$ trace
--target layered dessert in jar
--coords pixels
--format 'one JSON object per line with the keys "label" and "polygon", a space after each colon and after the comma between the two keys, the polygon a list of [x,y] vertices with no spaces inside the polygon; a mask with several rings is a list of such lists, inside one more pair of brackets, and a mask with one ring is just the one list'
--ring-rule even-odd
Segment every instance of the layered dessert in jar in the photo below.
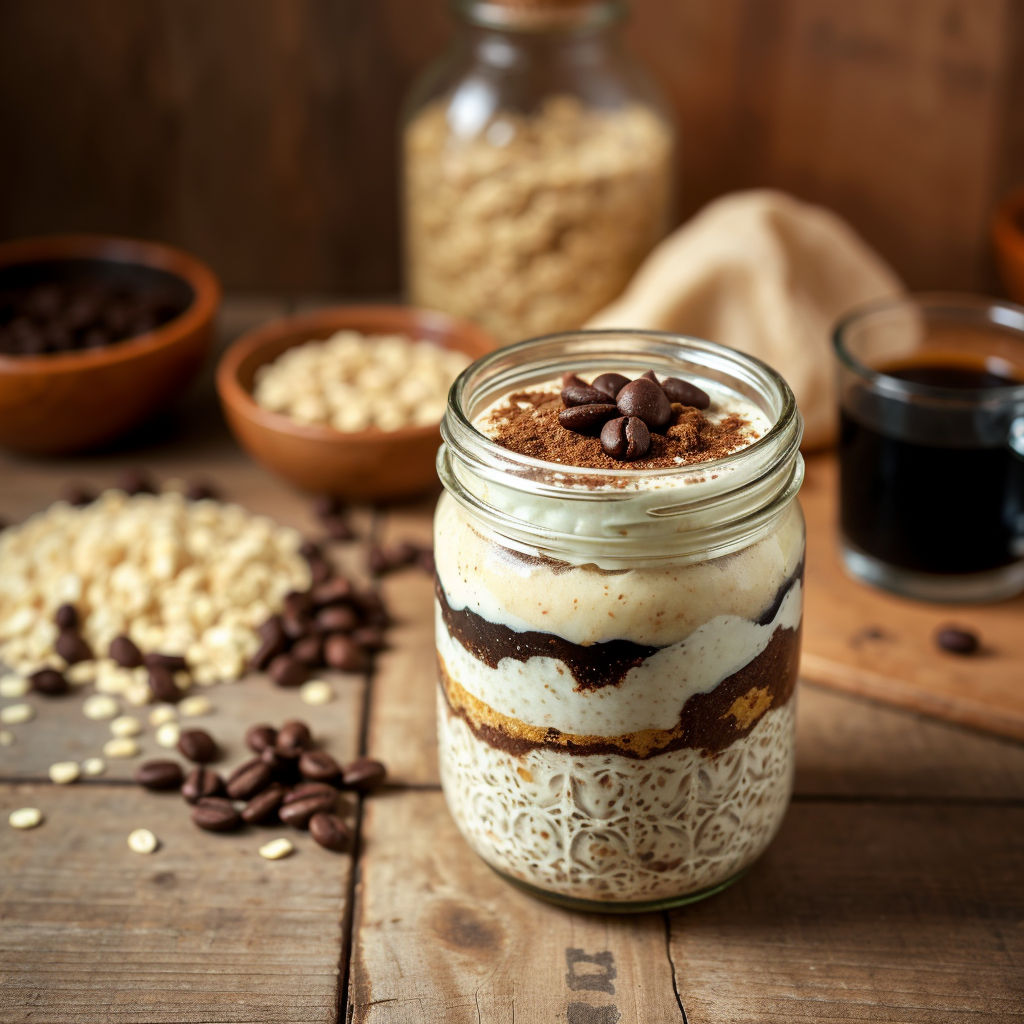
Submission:
{"label": "layered dessert in jar", "polygon": [[571,905],[630,910],[678,904],[714,892],[743,872],[773,839],[789,802],[793,770],[795,696],[801,623],[804,526],[795,496],[802,476],[799,417],[784,381],[757,361],[703,341],[611,331],[558,336],[507,348],[472,366],[453,388],[438,466],[446,488],[435,518],[438,735],[442,783],[451,813],[470,845],[498,872],[534,892]]}

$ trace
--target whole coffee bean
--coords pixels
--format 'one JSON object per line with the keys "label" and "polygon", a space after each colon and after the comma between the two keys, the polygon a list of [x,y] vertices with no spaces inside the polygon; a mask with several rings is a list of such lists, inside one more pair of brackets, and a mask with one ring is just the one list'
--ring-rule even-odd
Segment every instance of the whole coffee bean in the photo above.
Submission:
{"label": "whole coffee bean", "polygon": [[311,667],[322,663],[323,649],[323,639],[321,635],[313,634],[301,639],[295,643],[291,651],[291,656],[304,665]]}
{"label": "whole coffee bean", "polygon": [[315,620],[317,628],[326,633],[339,632],[348,632],[358,626],[359,622],[356,612],[351,607],[343,605],[323,607],[317,614]]}
{"label": "whole coffee bean", "polygon": [[384,628],[389,624],[390,618],[379,595],[372,592],[367,592],[356,595],[354,603],[364,616],[366,624]]}
{"label": "whole coffee bean", "polygon": [[367,559],[367,566],[370,574],[376,577],[382,576],[396,568],[393,564],[389,555],[384,549],[376,545],[374,545],[369,548]]}
{"label": "whole coffee bean", "polygon": [[623,417],[636,417],[642,420],[650,430],[660,431],[669,424],[673,416],[670,401],[664,390],[655,382],[641,377],[622,388],[617,397],[616,404]]}
{"label": "whole coffee bean", "polygon": [[312,619],[309,613],[305,611],[295,616],[286,610],[282,616],[282,627],[285,637],[293,641],[300,639],[309,633],[312,626]]}
{"label": "whole coffee bean", "polygon": [[275,818],[284,797],[286,790],[281,784],[274,782],[261,792],[251,798],[241,813],[242,820],[250,824],[260,824]]}
{"label": "whole coffee bean", "polygon": [[277,738],[277,730],[266,724],[257,724],[248,728],[245,734],[245,743],[251,750],[257,754],[268,748],[273,749]]}
{"label": "whole coffee bean", "polygon": [[70,485],[63,488],[61,492],[61,496],[62,500],[75,507],[83,507],[88,505],[95,501],[95,493],[88,489],[77,485]]}
{"label": "whole coffee bean", "polygon": [[193,809],[191,816],[193,823],[204,830],[220,832],[232,830],[240,823],[241,817],[230,800],[217,797],[205,797],[198,800]]}
{"label": "whole coffee bean", "polygon": [[323,554],[319,545],[308,539],[303,541],[298,550],[299,555],[308,561],[315,558],[322,558]]}
{"label": "whole coffee bean", "polygon": [[320,521],[328,537],[332,540],[342,542],[354,539],[356,535],[354,531],[343,516],[339,515],[323,516]]}
{"label": "whole coffee bean", "polygon": [[607,422],[600,434],[601,449],[610,457],[626,461],[632,461],[643,457],[650,448],[650,434],[644,421],[636,417],[621,417]]}
{"label": "whole coffee bean", "polygon": [[257,634],[263,639],[284,638],[281,615],[273,615],[262,623],[257,629]]}
{"label": "whole coffee bean", "polygon": [[79,623],[79,616],[77,610],[73,604],[63,604],[57,610],[55,617],[55,623],[61,631],[77,629]]}
{"label": "whole coffee bean", "polygon": [[146,666],[150,668],[157,667],[163,668],[171,672],[188,671],[188,666],[186,658],[182,655],[178,654],[168,654],[152,652],[144,655],[143,660]]}
{"label": "whole coffee bean", "polygon": [[290,826],[300,829],[306,828],[311,817],[317,813],[332,811],[337,800],[337,793],[333,791],[331,795],[323,794],[311,794],[290,802],[286,798],[278,812],[281,821]]}
{"label": "whole coffee bean", "polygon": [[177,762],[168,760],[152,760],[140,764],[134,772],[134,781],[145,788],[153,790],[171,790],[181,788],[184,778],[182,768]]}
{"label": "whole coffee bean", "polygon": [[189,501],[212,500],[219,500],[219,494],[216,488],[207,482],[203,481],[194,481],[188,484],[185,496]]}
{"label": "whole coffee bean", "polygon": [[563,388],[569,387],[584,388],[591,387],[587,383],[570,370],[562,374],[561,383]]}
{"label": "whole coffee bean", "polygon": [[345,601],[353,595],[353,587],[350,581],[344,577],[338,576],[314,588],[310,594],[312,605],[317,608]]}
{"label": "whole coffee bean", "polygon": [[156,701],[168,703],[177,703],[183,699],[185,695],[184,691],[177,685],[170,670],[161,666],[156,665],[149,668],[148,673],[148,680],[150,689]]}
{"label": "whole coffee bean", "polygon": [[318,844],[327,849],[337,852],[344,852],[350,847],[352,840],[352,833],[345,821],[336,814],[325,812],[318,812],[311,817],[308,822],[308,828],[311,835]]}
{"label": "whole coffee bean", "polygon": [[311,593],[306,591],[291,591],[285,597],[283,603],[283,614],[295,618],[299,618],[309,613],[312,609],[312,600]]}
{"label": "whole coffee bean", "polygon": [[264,763],[268,765],[275,776],[282,774],[282,770],[287,768],[294,769],[293,773],[298,779],[297,769],[293,760],[288,760],[281,758],[273,747],[268,747],[261,751],[258,756]]}
{"label": "whole coffee bean", "polygon": [[558,415],[558,422],[565,429],[588,436],[597,436],[603,424],[613,417],[619,416],[619,412],[615,404],[592,404],[571,407],[563,409]]}
{"label": "whole coffee bean", "polygon": [[327,635],[324,647],[324,659],[329,666],[343,672],[362,672],[367,666],[367,660],[365,652],[351,637],[338,633]]}
{"label": "whole coffee bean", "polygon": [[220,752],[215,740],[203,729],[188,729],[181,732],[177,746],[179,751],[187,758],[196,763],[204,764],[214,761],[219,757]]}
{"label": "whole coffee bean", "polygon": [[267,668],[267,673],[278,686],[286,688],[294,688],[299,686],[307,680],[308,670],[304,665],[294,658],[287,654],[280,654],[273,659]]}
{"label": "whole coffee bean", "polygon": [[302,752],[312,747],[312,736],[308,727],[305,723],[298,720],[290,720],[284,724],[278,732],[275,747],[276,753],[280,756],[286,758],[298,758]]}
{"label": "whole coffee bean", "polygon": [[35,692],[48,696],[61,696],[67,693],[69,689],[69,684],[62,673],[53,669],[42,669],[28,676],[31,687]]}
{"label": "whole coffee bean", "polygon": [[272,777],[272,769],[258,757],[244,763],[229,776],[226,783],[226,792],[231,799],[247,800],[261,792],[270,784]]}
{"label": "whole coffee bean", "polygon": [[333,566],[326,559],[322,558],[312,558],[308,560],[308,565],[310,569],[312,584],[317,585],[321,584],[332,578],[334,574]]}
{"label": "whole coffee bean", "polygon": [[380,788],[385,780],[387,772],[385,766],[379,761],[368,758],[361,758],[343,767],[342,771],[343,787],[362,793],[370,793]]}
{"label": "whole coffee bean", "polygon": [[88,643],[76,630],[68,629],[62,631],[55,642],[54,649],[70,665],[93,659],[93,653]]}
{"label": "whole coffee bean", "polygon": [[298,765],[301,775],[309,781],[328,782],[341,777],[341,768],[332,756],[323,751],[315,750],[303,751],[299,758]]}
{"label": "whole coffee bean", "polygon": [[283,653],[287,645],[286,638],[282,629],[277,637],[262,640],[261,644],[249,662],[251,668],[257,671],[264,671],[277,656]]}
{"label": "whole coffee bean", "polygon": [[385,637],[382,630],[373,626],[362,626],[352,632],[351,637],[352,641],[362,648],[371,651],[376,651],[382,649],[385,645]]}
{"label": "whole coffee bean", "polygon": [[571,386],[563,388],[560,394],[564,407],[606,403],[608,398],[606,393],[593,387],[586,387]]}
{"label": "whole coffee bean", "polygon": [[219,774],[210,769],[202,767],[196,767],[186,777],[182,786],[182,794],[187,802],[194,804],[202,798],[220,796],[224,791],[224,782]]}
{"label": "whole coffee bean", "polygon": [[155,490],[148,476],[142,470],[129,470],[124,472],[118,477],[116,486],[130,495],[134,496],[140,494],[154,494]]}
{"label": "whole coffee bean", "polygon": [[937,644],[942,650],[960,655],[971,655],[977,652],[980,646],[978,636],[971,631],[951,626],[947,626],[937,631],[935,638]]}
{"label": "whole coffee bean", "polygon": [[643,379],[650,380],[658,385],[660,383],[654,371],[652,370],[648,370],[637,379]]}
{"label": "whole coffee bean", "polygon": [[122,667],[127,668],[134,668],[143,665],[143,657],[141,651],[127,635],[119,635],[112,640],[109,649],[109,657]]}
{"label": "whole coffee bean", "polygon": [[313,796],[317,796],[334,801],[339,797],[338,791],[334,786],[320,782],[304,781],[295,785],[285,793],[283,804],[291,804]]}
{"label": "whole coffee bean", "polygon": [[660,383],[670,401],[702,410],[708,408],[711,403],[710,396],[701,389],[690,383],[679,378],[669,377]]}
{"label": "whole coffee bean", "polygon": [[614,400],[623,387],[630,383],[630,379],[619,373],[605,373],[598,376],[593,382],[592,387],[603,392]]}

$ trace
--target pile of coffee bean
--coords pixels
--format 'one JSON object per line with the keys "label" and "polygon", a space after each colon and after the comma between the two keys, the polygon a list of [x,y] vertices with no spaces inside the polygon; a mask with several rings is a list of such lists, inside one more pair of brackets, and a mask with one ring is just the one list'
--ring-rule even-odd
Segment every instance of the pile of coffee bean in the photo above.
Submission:
{"label": "pile of coffee bean", "polygon": [[575,433],[599,437],[603,452],[609,457],[624,461],[631,461],[642,458],[650,448],[650,432],[663,433],[676,421],[673,403],[702,410],[710,407],[710,396],[691,383],[671,377],[660,381],[652,369],[634,381],[618,373],[603,373],[589,384],[571,372],[563,375],[561,397],[564,408],[557,418],[562,427]]}
{"label": "pile of coffee bean", "polygon": [[314,512],[330,540],[342,542],[356,539],[356,533],[351,527],[345,514],[345,505],[339,497],[332,495],[321,495],[314,500],[313,507]]}
{"label": "pile of coffee bean", "polygon": [[129,288],[93,278],[62,282],[43,282],[22,287],[8,287],[0,291],[0,354],[32,356],[100,348],[154,330],[178,316],[184,308],[180,300],[159,288]]}
{"label": "pile of coffee bean", "polygon": [[350,808],[345,804],[341,793],[367,794],[379,789],[386,777],[386,768],[378,761],[363,757],[343,767],[327,752],[316,749],[308,724],[292,719],[278,729],[266,724],[252,725],[247,731],[244,740],[255,756],[240,765],[225,778],[207,766],[219,753],[216,741],[203,730],[183,732],[177,749],[197,766],[186,776],[177,761],[155,760],[142,763],[135,772],[135,782],[150,790],[179,790],[192,807],[192,821],[201,829],[217,832],[231,831],[245,824],[283,824],[308,831],[319,845],[339,853],[351,848],[352,832],[343,815]]}

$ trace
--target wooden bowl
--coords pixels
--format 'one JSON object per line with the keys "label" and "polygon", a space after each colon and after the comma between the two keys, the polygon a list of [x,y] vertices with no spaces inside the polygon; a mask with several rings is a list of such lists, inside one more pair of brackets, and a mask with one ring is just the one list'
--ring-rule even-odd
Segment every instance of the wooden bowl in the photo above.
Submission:
{"label": "wooden bowl", "polygon": [[111,440],[151,417],[181,394],[196,375],[210,347],[221,290],[216,277],[206,265],[180,250],[157,243],[98,236],[51,236],[0,244],[0,271],[34,263],[74,260],[97,260],[96,273],[132,273],[122,265],[156,269],[177,278],[191,289],[191,300],[180,314],[152,331],[100,348],[34,356],[0,355],[0,446],[31,455],[68,454],[92,448]]}
{"label": "wooden bowl", "polygon": [[992,218],[991,231],[997,263],[1002,280],[1011,298],[1019,304],[1024,304],[1024,185],[1006,196],[997,208]]}
{"label": "wooden bowl", "polygon": [[474,324],[441,313],[400,306],[351,306],[330,308],[274,322],[241,337],[224,354],[217,369],[217,387],[228,424],[244,449],[266,468],[305,491],[336,495],[352,500],[396,500],[424,492],[436,483],[435,458],[440,442],[439,425],[410,427],[389,431],[375,429],[344,433],[323,425],[305,425],[259,406],[251,396],[257,369],[293,346],[315,339],[326,339],[339,330],[350,329],[366,334],[402,334],[414,340],[425,340],[463,352],[474,360],[497,347],[494,340]]}

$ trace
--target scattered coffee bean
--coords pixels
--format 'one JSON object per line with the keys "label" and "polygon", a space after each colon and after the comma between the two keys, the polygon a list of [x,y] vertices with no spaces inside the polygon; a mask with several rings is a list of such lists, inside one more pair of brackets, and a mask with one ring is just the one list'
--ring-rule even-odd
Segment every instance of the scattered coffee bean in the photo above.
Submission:
{"label": "scattered coffee bean", "polygon": [[149,667],[148,674],[148,679],[150,690],[157,701],[165,703],[178,703],[184,696],[184,692],[175,682],[171,671],[159,665]]}
{"label": "scattered coffee bean", "polygon": [[343,634],[337,633],[328,636],[325,641],[324,650],[324,655],[327,665],[340,671],[349,672],[360,672],[366,668],[367,659],[364,651],[352,638]]}
{"label": "scattered coffee bean", "polygon": [[298,763],[299,770],[302,776],[309,781],[324,782],[330,782],[341,777],[342,771],[340,767],[333,757],[324,751],[316,750],[307,750],[300,755]]}
{"label": "scattered coffee bean", "polygon": [[327,812],[318,812],[311,817],[308,822],[308,829],[314,840],[322,847],[337,852],[345,852],[350,846],[352,839],[352,832],[342,818],[335,814]]}
{"label": "scattered coffee bean", "polygon": [[605,373],[598,376],[593,382],[592,387],[611,397],[613,400],[617,398],[619,392],[630,382],[629,378],[617,373]]}
{"label": "scattered coffee bean", "polygon": [[191,501],[210,500],[219,500],[219,492],[215,487],[204,481],[194,481],[188,484],[185,494],[186,498]]}
{"label": "scattered coffee bean", "polygon": [[115,661],[119,666],[126,668],[134,668],[143,665],[143,657],[141,651],[127,635],[119,635],[112,640],[109,649],[109,657]]}
{"label": "scattered coffee bean", "polygon": [[285,597],[283,603],[283,614],[295,618],[300,618],[308,614],[312,609],[312,601],[311,592],[295,591],[290,591]]}
{"label": "scattered coffee bean", "polygon": [[287,654],[281,654],[274,658],[270,663],[267,669],[267,673],[278,686],[286,688],[294,688],[300,686],[306,679],[308,675],[308,669],[301,662]]}
{"label": "scattered coffee bean", "polygon": [[344,504],[341,498],[336,495],[326,494],[316,496],[313,500],[313,510],[315,515],[320,519],[331,516],[339,515],[344,509]]}
{"label": "scattered coffee bean", "polygon": [[315,796],[334,801],[339,797],[338,790],[332,785],[320,782],[304,781],[295,785],[285,793],[283,804],[291,804]]}
{"label": "scattered coffee bean", "polygon": [[353,595],[353,587],[350,581],[344,577],[338,576],[314,588],[310,595],[312,605],[317,608],[348,600]]}
{"label": "scattered coffee bean", "polygon": [[181,792],[187,803],[194,804],[203,798],[219,796],[224,792],[224,782],[219,774],[210,769],[202,767],[196,767],[188,775],[183,782]]}
{"label": "scattered coffee bean", "polygon": [[180,731],[177,747],[183,756],[196,763],[205,764],[216,760],[220,754],[218,746],[214,740],[204,729],[190,729]]}
{"label": "scattered coffee bean", "polygon": [[88,505],[95,501],[95,493],[84,487],[76,485],[68,485],[63,488],[61,492],[61,499],[74,507],[83,507]]}
{"label": "scattered coffee bean", "polygon": [[636,417],[629,416],[611,420],[603,427],[600,436],[600,442],[604,453],[613,458],[626,461],[632,461],[643,457],[650,448],[650,434],[644,421]]}
{"label": "scattered coffee bean", "polygon": [[417,556],[417,564],[421,570],[429,576],[434,577],[436,569],[434,554],[432,549],[422,549]]}
{"label": "scattered coffee bean", "polygon": [[67,629],[60,632],[54,646],[55,651],[70,665],[93,659],[93,653],[87,641],[74,629]]}
{"label": "scattered coffee bean", "polygon": [[268,785],[266,789],[252,797],[241,812],[242,820],[250,824],[260,824],[276,818],[278,809],[281,805],[286,792],[284,787],[279,783],[273,782]]}
{"label": "scattered coffee bean", "polygon": [[597,436],[600,432],[602,426],[610,419],[620,415],[616,405],[612,404],[591,404],[587,405],[579,405],[563,409],[558,415],[558,422],[565,429],[588,436]]}
{"label": "scattered coffee bean", "polygon": [[48,696],[61,696],[67,693],[70,687],[63,674],[53,669],[42,669],[28,676],[32,689],[36,692]]}
{"label": "scattered coffee bean", "polygon": [[234,770],[228,777],[226,783],[226,792],[231,799],[248,800],[266,788],[272,780],[272,769],[257,756],[244,763]]}
{"label": "scattered coffee bean", "polygon": [[585,386],[586,387],[570,386],[563,388],[560,394],[563,405],[567,408],[576,406],[607,403],[608,394],[593,387]]}
{"label": "scattered coffee bean", "polygon": [[371,574],[378,577],[405,567],[412,564],[416,559],[419,553],[419,547],[408,542],[403,542],[386,551],[378,546],[371,547],[368,556],[368,567]]}
{"label": "scattered coffee bean", "polygon": [[631,418],[635,417],[641,419],[650,430],[659,431],[666,427],[672,419],[673,415],[669,399],[662,387],[650,379],[640,378],[623,387],[617,397],[616,404],[622,416]]}
{"label": "scattered coffee bean", "polygon": [[245,734],[246,745],[257,754],[268,748],[272,749],[277,741],[277,730],[266,724],[257,724],[248,728]]}
{"label": "scattered coffee bean", "polygon": [[168,760],[152,760],[143,763],[135,769],[134,778],[135,782],[148,789],[155,790],[171,790],[178,789],[182,786],[184,779],[182,768],[177,762]]}
{"label": "scattered coffee bean", "polygon": [[127,470],[118,477],[116,486],[131,496],[142,494],[155,494],[156,492],[151,480],[146,473],[141,470]]}
{"label": "scattered coffee bean", "polygon": [[79,624],[79,616],[77,610],[74,605],[68,604],[63,604],[57,610],[55,617],[55,623],[61,631],[77,629]]}
{"label": "scattered coffee bean", "polygon": [[951,626],[947,626],[938,630],[935,637],[935,641],[940,648],[950,653],[961,655],[971,655],[977,652],[980,646],[978,636],[971,631]]}
{"label": "scattered coffee bean", "polygon": [[316,813],[332,811],[337,798],[337,792],[332,790],[331,795],[318,793],[310,794],[289,802],[284,802],[278,811],[278,815],[282,822],[292,827],[300,829],[306,828],[311,817]]}
{"label": "scattered coffee bean", "polygon": [[273,660],[285,651],[287,643],[279,615],[275,617],[276,634],[263,639],[259,648],[249,663],[251,668],[258,671],[264,671]]}
{"label": "scattered coffee bean", "polygon": [[315,621],[318,629],[325,633],[341,632],[348,633],[359,625],[359,619],[354,609],[345,605],[336,605],[323,608],[317,613]]}
{"label": "scattered coffee bean", "polygon": [[308,564],[310,569],[312,582],[315,585],[321,584],[332,578],[334,574],[334,569],[324,558],[318,559],[309,559]]}
{"label": "scattered coffee bean", "polygon": [[258,848],[259,855],[264,858],[270,860],[277,860],[288,856],[294,852],[294,847],[290,840],[284,837],[280,837],[270,841],[262,845]]}
{"label": "scattered coffee bean", "polygon": [[205,797],[198,800],[193,809],[191,816],[193,823],[204,830],[221,832],[230,830],[236,827],[242,818],[230,800],[217,797]]}
{"label": "scattered coffee bean", "polygon": [[328,537],[332,540],[342,542],[354,539],[357,536],[344,517],[340,515],[322,516],[320,521]]}
{"label": "scattered coffee bean", "polygon": [[361,758],[343,767],[342,771],[343,787],[362,793],[370,793],[380,788],[385,780],[387,772],[385,766],[379,761],[368,758]]}
{"label": "scattered coffee bean", "polygon": [[151,854],[158,848],[159,842],[154,833],[150,829],[141,828],[132,831],[127,838],[127,844],[132,851],[141,854]]}
{"label": "scattered coffee bean", "polygon": [[702,410],[707,409],[711,403],[710,396],[705,392],[691,383],[677,378],[669,377],[660,383],[670,401]]}
{"label": "scattered coffee bean", "polygon": [[370,651],[376,651],[382,649],[385,645],[385,639],[384,632],[376,626],[363,626],[353,631],[351,637],[352,641],[360,647]]}
{"label": "scattered coffee bean", "polygon": [[311,634],[297,641],[290,652],[291,656],[307,667],[321,663],[323,652],[323,637],[317,634]]}
{"label": "scattered coffee bean", "polygon": [[144,664],[150,669],[157,667],[165,669],[172,673],[180,671],[188,671],[189,667],[186,658],[182,655],[158,653],[146,653],[143,657]]}
{"label": "scattered coffee bean", "polygon": [[312,620],[308,612],[304,612],[298,615],[294,615],[286,611],[282,616],[282,629],[287,640],[296,641],[307,635],[312,626]]}
{"label": "scattered coffee bean", "polygon": [[290,720],[284,724],[278,732],[275,747],[276,752],[279,756],[291,759],[298,758],[302,752],[312,747],[312,736],[308,727],[305,723],[297,720]]}
{"label": "scattered coffee bean", "polygon": [[571,387],[580,388],[587,388],[591,386],[571,371],[566,371],[561,378],[561,383],[563,388]]}

